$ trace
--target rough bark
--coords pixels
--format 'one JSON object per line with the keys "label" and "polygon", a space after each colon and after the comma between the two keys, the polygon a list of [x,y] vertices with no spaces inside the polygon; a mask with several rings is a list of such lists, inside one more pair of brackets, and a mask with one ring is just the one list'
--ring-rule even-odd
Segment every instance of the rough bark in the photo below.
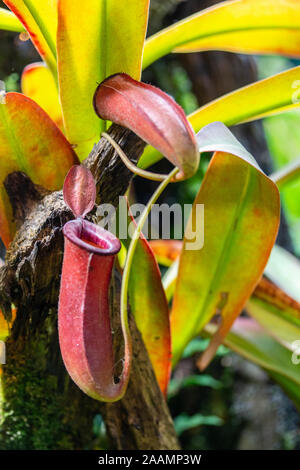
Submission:
{"label": "rough bark", "polygon": [[[61,191],[49,193],[34,185],[24,174],[16,173],[10,175],[6,182],[19,230],[7,253],[5,265],[0,271],[0,304],[8,319],[12,302],[17,308],[17,314],[7,345],[7,363],[3,368],[3,386],[5,398],[3,409],[3,420],[0,431],[0,449],[84,449],[93,446],[92,420],[100,408],[106,420],[108,432],[112,439],[112,447],[120,449],[134,448],[139,449],[168,449],[178,448],[175,432],[166,404],[159,391],[149,359],[138,331],[131,318],[131,326],[134,348],[133,367],[128,391],[122,402],[114,405],[101,404],[84,395],[68,377],[60,356],[57,331],[57,308],[61,266],[63,254],[63,239],[61,228],[72,216],[64,203]],[[91,170],[96,180],[98,193],[97,201],[117,205],[119,196],[125,193],[131,178],[131,174],[116,155],[107,141],[103,139],[96,145],[85,163]],[[135,163],[143,151],[144,143],[132,133],[114,124],[108,131]],[[119,310],[116,301],[113,316],[114,329],[118,332]],[[13,188],[19,188],[22,182],[22,194],[17,196]],[[113,293],[114,299],[118,298],[118,286]]]}

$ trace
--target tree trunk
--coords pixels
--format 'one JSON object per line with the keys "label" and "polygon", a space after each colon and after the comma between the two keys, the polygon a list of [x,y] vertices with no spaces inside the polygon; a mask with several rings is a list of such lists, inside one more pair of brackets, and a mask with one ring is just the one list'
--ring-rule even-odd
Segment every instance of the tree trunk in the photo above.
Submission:
{"label": "tree trunk", "polygon": [[[178,449],[178,444],[174,428],[166,403],[160,392],[141,337],[132,318],[130,322],[133,341],[133,362],[130,383],[125,397],[116,404],[99,403],[85,395],[70,379],[63,365],[59,349],[57,327],[57,309],[61,266],[63,254],[63,238],[61,229],[65,222],[71,218],[71,214],[64,204],[61,190],[50,194],[30,181],[26,175],[17,172],[10,175],[5,183],[14,209],[14,215],[20,228],[6,255],[6,262],[0,273],[0,303],[8,319],[12,302],[18,309],[10,337],[7,342],[7,364],[3,366],[2,378],[4,398],[0,436],[0,449],[84,449],[93,447],[93,420],[99,409],[103,415],[113,447],[119,449]],[[100,140],[85,163],[92,171],[97,183],[98,195],[97,202],[117,204],[119,195],[123,195],[131,179],[131,175],[106,140]],[[108,131],[135,163],[139,159],[145,144],[132,133],[114,124]],[[112,312],[113,330],[119,331],[119,283],[115,281],[113,290],[114,308]]]}

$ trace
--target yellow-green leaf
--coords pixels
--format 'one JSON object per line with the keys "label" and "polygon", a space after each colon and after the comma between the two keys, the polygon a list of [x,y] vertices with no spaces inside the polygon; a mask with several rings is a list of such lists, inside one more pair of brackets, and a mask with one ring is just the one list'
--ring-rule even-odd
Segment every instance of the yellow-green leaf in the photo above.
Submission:
{"label": "yellow-green leaf", "polygon": [[5,98],[5,102],[0,105],[0,179],[1,183],[0,190],[0,236],[7,247],[15,232],[11,207],[3,183],[7,175],[14,171],[21,171],[27,174],[34,183],[41,185],[51,190],[56,190],[61,188],[67,172],[72,165],[77,162],[76,156],[69,143],[59,129],[46,113],[33,100],[18,93],[8,93]]}
{"label": "yellow-green leaf", "polygon": [[[217,314],[220,318],[220,325],[206,352],[202,356],[202,367],[205,367],[229,330],[235,319],[240,313],[262,275],[276,237],[279,224],[280,206],[278,188],[259,168],[254,159],[239,143],[222,123],[214,123],[205,127],[197,136],[200,152],[216,150],[195,200],[185,235],[183,249],[181,254],[171,317],[171,324],[174,364],[178,360],[188,342]],[[201,225],[196,220],[198,204],[204,204],[204,246],[199,245]],[[198,224],[198,232],[192,241],[193,232]],[[191,243],[198,240],[198,246]]]}
{"label": "yellow-green leaf", "polygon": [[[187,117],[189,121],[196,132],[208,124],[217,120],[222,122],[228,126],[234,125],[263,118],[264,117],[276,114],[296,108],[300,106],[300,66],[296,67],[239,89],[225,95],[215,100],[200,108]],[[162,157],[159,152],[151,147],[147,147],[139,162],[140,168],[145,168],[161,159]]]}
{"label": "yellow-green leaf", "polygon": [[283,291],[265,278],[263,278],[246,304],[246,311],[254,318],[272,335],[282,344],[289,349],[293,351],[293,346],[295,341],[299,340],[300,336],[300,303],[290,297]]}
{"label": "yellow-green leaf", "polygon": [[[299,390],[300,380],[299,365],[292,363],[292,353],[273,338],[254,320],[249,318],[238,318],[234,324],[232,329],[226,337],[224,341],[225,345],[245,358],[265,369],[276,381],[278,374],[279,383],[288,385],[294,384]],[[204,330],[211,335],[215,334],[215,330],[214,326],[210,324]],[[298,393],[298,404],[300,403]]]}
{"label": "yellow-green leaf", "polygon": [[0,8],[0,29],[7,30],[7,31],[20,32],[24,31],[24,28],[20,22],[15,15],[11,12],[3,8]]}
{"label": "yellow-green leaf", "polygon": [[224,2],[195,14],[159,32],[147,40],[144,57],[144,67],[146,67],[161,57],[171,52],[187,52],[213,49],[237,52],[254,53],[269,53],[290,55],[300,57],[300,12],[298,0],[234,0]]}
{"label": "yellow-green leaf", "polygon": [[57,43],[60,96],[63,112],[64,122],[67,136],[81,160],[87,157],[93,146],[99,139],[101,131],[105,129],[105,123],[96,116],[93,107],[93,96],[98,84],[110,75],[115,73],[124,72],[136,79],[140,79],[142,55],[147,24],[149,0],[133,0],[129,2],[121,2],[117,0],[87,0],[83,2],[79,0],[59,0],[58,7],[58,30]]}
{"label": "yellow-green leaf", "polygon": [[54,75],[56,77],[56,42],[57,20],[57,0],[48,0],[44,1],[38,0],[4,0],[4,2],[12,11],[20,21],[28,32],[33,43],[41,56],[45,61]]}
{"label": "yellow-green leaf", "polygon": [[63,129],[63,125],[61,109],[59,101],[57,85],[53,76],[48,67],[44,63],[38,62],[40,63],[34,63],[26,66],[22,74],[21,83],[22,92],[38,104],[51,118],[62,131]]}

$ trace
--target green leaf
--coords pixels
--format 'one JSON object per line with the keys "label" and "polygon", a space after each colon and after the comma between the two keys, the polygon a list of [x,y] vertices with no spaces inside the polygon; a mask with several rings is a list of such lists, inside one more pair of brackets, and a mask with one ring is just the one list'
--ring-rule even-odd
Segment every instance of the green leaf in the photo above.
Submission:
{"label": "green leaf", "polygon": [[[217,99],[200,108],[187,117],[196,132],[208,124],[217,120],[229,126],[251,121],[299,107],[299,84],[300,66],[299,66],[236,90]],[[160,160],[163,157],[154,149],[148,146],[139,162],[140,168],[145,168]]]}
{"label": "green leaf", "polygon": [[87,157],[93,146],[100,139],[100,134],[105,128],[105,123],[96,116],[93,107],[93,96],[98,84],[110,75],[115,73],[124,72],[136,79],[140,79],[142,55],[147,24],[149,0],[133,0],[129,2],[121,2],[117,0],[87,0],[83,2],[79,0],[59,0],[58,9],[58,22],[57,45],[60,95],[66,132],[68,138],[81,160]]}
{"label": "green leaf", "polygon": [[222,388],[222,382],[219,381],[213,378],[212,376],[204,374],[198,375],[192,375],[185,378],[181,380],[177,379],[171,379],[168,389],[168,399],[174,397],[181,389],[194,386],[204,386],[209,387],[214,389],[218,389]]}
{"label": "green leaf", "polygon": [[300,304],[289,296],[274,284],[263,278],[246,304],[246,311],[254,318],[282,344],[289,349],[293,351],[294,344],[300,337]]}
{"label": "green leaf", "polygon": [[[209,340],[202,338],[195,338],[187,345],[183,353],[182,358],[185,358],[190,357],[197,353],[205,351],[209,343]],[[223,356],[227,354],[228,353],[228,349],[224,346],[220,345],[216,355],[219,356]]]}
{"label": "green leaf", "polygon": [[176,432],[180,436],[184,431],[205,425],[216,426],[220,426],[223,424],[223,420],[217,416],[211,415],[213,416],[204,416],[200,414],[195,414],[192,416],[182,413],[174,419],[174,424]]}
{"label": "green leaf", "polygon": [[23,32],[24,28],[20,21],[17,18],[13,13],[3,8],[0,8],[0,29],[16,32]]}
{"label": "green leaf", "polygon": [[[233,328],[223,341],[225,345],[245,358],[264,368],[268,372],[278,374],[293,383],[298,387],[300,386],[300,374],[299,365],[293,364],[292,359],[292,352],[280,344],[253,319],[245,318],[239,318],[234,324]],[[209,325],[206,329],[210,334],[214,334],[215,329]]]}
{"label": "green leaf", "polygon": [[[208,348],[202,356],[202,367],[205,367],[240,313],[262,275],[277,235],[280,209],[279,194],[276,185],[260,170],[252,156],[245,150],[222,123],[213,123],[202,130],[197,136],[200,152],[216,150],[208,168],[198,194],[195,199],[185,235],[183,249],[181,254],[171,316],[171,324],[174,364],[178,361],[186,345],[217,313],[221,318],[220,326]],[[204,243],[201,247],[201,233],[199,233],[199,217],[196,223],[196,213],[200,204],[204,204]],[[192,232],[198,224],[198,233]]]}
{"label": "green leaf", "polygon": [[159,32],[147,40],[144,55],[144,67],[148,66],[161,57],[171,52],[191,52],[207,50],[222,50],[235,52],[284,54],[299,57],[300,53],[299,45],[300,41],[300,11],[298,2],[294,0],[237,0],[223,2],[217,5],[199,12]]}

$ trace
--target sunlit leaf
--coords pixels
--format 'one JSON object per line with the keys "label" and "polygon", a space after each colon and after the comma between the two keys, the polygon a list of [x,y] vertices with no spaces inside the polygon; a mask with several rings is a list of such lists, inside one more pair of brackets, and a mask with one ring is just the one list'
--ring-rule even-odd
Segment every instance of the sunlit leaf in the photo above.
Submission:
{"label": "sunlit leaf", "polygon": [[[299,86],[300,66],[294,68],[244,87],[234,91],[219,98],[198,109],[187,118],[196,132],[208,124],[217,120],[222,122],[228,126],[239,124],[244,122],[251,121],[292,109],[300,106],[299,94],[300,84]],[[144,168],[160,160],[163,157],[154,149],[148,146],[139,162],[139,167]]]}
{"label": "sunlit leaf", "polygon": [[5,340],[8,335],[9,331],[9,327],[7,322],[4,317],[1,311],[0,312],[0,341],[5,341]]}
{"label": "sunlit leaf", "polygon": [[150,243],[151,248],[154,253],[157,260],[159,264],[166,266],[171,266],[172,262],[176,260],[180,254],[182,247],[182,240],[152,240],[148,243]]}
{"label": "sunlit leaf", "polygon": [[54,78],[48,67],[43,63],[34,63],[27,66],[23,71],[21,81],[22,92],[37,103],[51,118],[58,126],[63,131],[63,125],[61,109],[58,96],[58,89]]}
{"label": "sunlit leaf", "polygon": [[57,43],[60,95],[67,137],[72,144],[76,146],[76,151],[81,160],[86,157],[94,145],[99,139],[101,131],[105,129],[105,123],[99,120],[94,111],[92,103],[95,90],[98,84],[111,74],[122,72],[127,73],[136,79],[140,79],[142,54],[147,23],[149,0],[135,0],[128,2],[121,2],[117,0],[87,0],[83,2],[79,0],[59,0],[58,7],[58,30]]}
{"label": "sunlit leaf", "polygon": [[56,41],[57,19],[57,0],[49,0],[45,1],[37,0],[4,0],[4,3],[10,8],[26,29],[30,35],[32,41],[41,56],[45,61],[54,75],[56,77]]}
{"label": "sunlit leaf", "polygon": [[298,1],[292,0],[235,0],[224,2],[195,14],[162,30],[147,40],[144,57],[144,67],[146,67],[161,57],[171,52],[189,52],[214,49],[237,52],[254,53],[262,53],[285,54],[300,57],[300,13]]}
{"label": "sunlit leaf", "polygon": [[[171,316],[171,324],[174,364],[178,361],[187,343],[217,314],[220,318],[220,325],[208,348],[202,356],[202,367],[206,366],[241,311],[262,275],[276,237],[279,223],[280,206],[278,189],[274,183],[261,172],[254,159],[239,143],[222,123],[213,123],[202,130],[198,135],[199,151],[216,151],[211,161],[193,205],[192,213],[187,226],[176,285]],[[199,229],[195,237],[196,215],[198,204],[204,204],[205,217],[204,230],[204,246],[198,245],[202,238]]]}
{"label": "sunlit leaf", "polygon": [[[41,185],[51,190],[56,190],[62,187],[65,175],[69,169],[77,160],[72,148],[58,128],[45,112],[34,102],[30,98],[18,93],[8,93],[5,98],[5,103],[0,104],[0,155],[1,159],[0,172],[1,182],[3,182],[8,174],[14,171],[22,171],[28,175],[34,183]],[[11,241],[15,231],[11,208],[5,188],[2,183],[0,190],[0,235],[6,245]]]}
{"label": "sunlit leaf", "polygon": [[[149,244],[143,235],[141,235],[135,251],[133,262],[133,268],[131,271],[129,281],[129,297],[131,310],[134,316],[137,326],[141,333],[160,387],[163,393],[166,394],[171,368],[171,348],[170,327],[169,312],[168,305],[162,284],[160,272],[154,255]],[[127,239],[122,241],[128,247],[130,240]]]}
{"label": "sunlit leaf", "polygon": [[0,8],[0,29],[7,30],[7,31],[20,32],[24,31],[24,28],[20,22],[13,13],[3,8]]}

